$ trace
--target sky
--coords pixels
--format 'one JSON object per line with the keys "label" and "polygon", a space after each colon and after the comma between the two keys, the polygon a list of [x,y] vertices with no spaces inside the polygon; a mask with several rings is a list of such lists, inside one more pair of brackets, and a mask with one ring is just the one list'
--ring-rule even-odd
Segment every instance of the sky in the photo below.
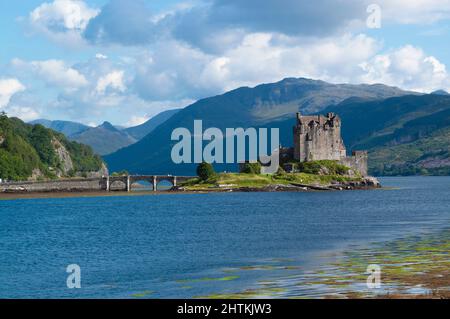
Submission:
{"label": "sky", "polygon": [[199,99],[219,94],[239,87],[279,81],[287,77],[304,77],[338,83],[379,83],[427,93],[439,89],[450,90],[450,0],[237,0],[38,0],[16,1],[0,0],[0,110],[26,121],[42,118],[53,120],[69,120],[95,126],[107,121],[117,125],[132,126],[140,124],[162,111],[186,106]]}

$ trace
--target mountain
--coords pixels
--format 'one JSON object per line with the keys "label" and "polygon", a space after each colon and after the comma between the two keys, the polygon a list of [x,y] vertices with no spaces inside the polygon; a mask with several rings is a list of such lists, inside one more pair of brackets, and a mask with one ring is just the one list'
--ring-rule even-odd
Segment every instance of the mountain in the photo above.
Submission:
{"label": "mountain", "polygon": [[421,96],[410,95],[374,101],[362,101],[348,100],[338,105],[328,108],[324,112],[335,112],[339,114],[342,120],[342,135],[348,149],[369,149],[369,169],[372,174],[379,175],[402,175],[421,174],[450,175],[450,96],[431,94]]}
{"label": "mountain", "polygon": [[33,125],[37,124],[41,124],[47,128],[54,130],[63,134],[67,136],[70,136],[81,132],[90,128],[90,127],[83,124],[69,121],[52,121],[44,119],[41,119],[33,121],[29,123]]}
{"label": "mountain", "polygon": [[69,177],[81,175],[103,175],[107,173],[106,168],[102,160],[99,156],[95,155],[90,147],[74,142],[70,141],[62,134],[47,128],[39,124],[35,125],[27,124],[16,118],[9,118],[4,114],[0,114],[0,178],[6,180],[21,180],[62,177]]}
{"label": "mountain", "polygon": [[174,115],[180,111],[180,109],[176,109],[174,110],[170,110],[162,112],[153,117],[149,120],[143,124],[125,129],[126,132],[137,140],[141,139],[153,131],[157,127],[166,121]]}
{"label": "mountain", "polygon": [[446,92],[448,91],[442,90],[438,90],[433,92],[430,94],[438,95],[442,95],[449,96],[450,94],[450,93]]}
{"label": "mountain", "polygon": [[119,126],[114,126],[107,122],[98,127],[93,128],[79,123],[67,121],[53,121],[41,119],[30,122],[30,124],[40,124],[48,128],[52,129],[65,135],[70,139],[91,146],[98,154],[102,155],[109,154],[117,150],[134,143],[148,134],[180,110],[171,110],[160,113],[146,122],[138,126],[127,128]]}
{"label": "mountain", "polygon": [[[133,173],[172,174],[194,174],[196,165],[175,165],[171,159],[171,148],[176,142],[171,141],[172,131],[176,128],[186,128],[193,132],[193,120],[202,119],[204,127],[216,127],[223,130],[226,128],[267,126],[274,122],[291,121],[296,112],[311,113],[320,112],[331,105],[336,105],[351,97],[358,97],[365,100],[383,99],[408,94],[400,89],[379,84],[373,85],[332,84],[316,80],[288,78],[276,83],[260,85],[254,88],[243,87],[218,96],[203,99],[181,110],[137,143],[104,157],[113,172],[125,169]],[[285,134],[292,135],[292,126]]]}
{"label": "mountain", "polygon": [[136,139],[135,139],[127,133],[118,129],[108,122],[104,122],[103,124],[99,126],[94,128],[90,128],[77,134],[71,135],[69,139],[91,146],[95,152],[101,155],[109,154],[118,150],[122,148],[130,145],[136,142]]}

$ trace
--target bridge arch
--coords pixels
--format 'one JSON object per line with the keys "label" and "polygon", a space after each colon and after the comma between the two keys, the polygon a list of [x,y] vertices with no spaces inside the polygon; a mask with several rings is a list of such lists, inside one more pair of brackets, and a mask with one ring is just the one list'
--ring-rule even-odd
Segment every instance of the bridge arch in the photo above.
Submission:
{"label": "bridge arch", "polygon": [[144,190],[142,191],[149,190],[153,190],[154,192],[154,188],[153,177],[143,176],[132,176],[134,177],[130,177],[130,191],[135,191]]}
{"label": "bridge arch", "polygon": [[172,178],[166,178],[162,177],[164,178],[158,178],[157,180],[156,187],[156,191],[166,191],[170,190],[175,186],[174,179]]}
{"label": "bridge arch", "polygon": [[109,189],[111,191],[122,191],[127,190],[127,183],[122,180],[114,180],[110,182]]}
{"label": "bridge arch", "polygon": [[167,191],[172,189],[178,186],[178,182],[181,182],[192,178],[194,177],[183,176],[161,175],[133,175],[129,176],[119,176],[109,177],[103,178],[104,182],[104,189],[109,190],[117,190],[132,191],[133,185],[140,184],[148,185],[148,189],[155,191]]}

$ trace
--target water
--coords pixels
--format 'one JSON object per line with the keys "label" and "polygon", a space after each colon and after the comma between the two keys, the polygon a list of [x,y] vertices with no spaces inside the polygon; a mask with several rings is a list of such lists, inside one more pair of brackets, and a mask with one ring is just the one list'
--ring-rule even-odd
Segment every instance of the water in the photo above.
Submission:
{"label": "water", "polygon": [[[396,188],[387,190],[302,193],[244,193],[198,194],[89,198],[44,199],[0,201],[0,298],[127,298],[140,297],[163,298],[187,298],[217,293],[240,291],[252,286],[259,281],[279,275],[279,265],[300,265],[300,271],[313,267],[318,253],[335,250],[352,245],[385,240],[422,231],[435,231],[450,224],[450,177],[409,177],[405,178],[382,178],[383,185]],[[66,267],[70,264],[78,264],[81,268],[82,289],[68,289]],[[266,271],[229,272],[242,267],[254,267],[267,267]]]}

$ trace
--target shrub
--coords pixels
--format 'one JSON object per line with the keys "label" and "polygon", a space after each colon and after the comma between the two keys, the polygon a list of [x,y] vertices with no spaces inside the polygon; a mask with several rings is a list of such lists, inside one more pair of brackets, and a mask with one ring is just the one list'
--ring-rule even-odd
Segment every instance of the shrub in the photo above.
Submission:
{"label": "shrub", "polygon": [[199,164],[197,168],[197,174],[201,181],[207,181],[213,179],[216,175],[216,174],[213,167],[210,163],[202,162],[204,163]]}
{"label": "shrub", "polygon": [[110,175],[114,177],[122,176],[126,176],[130,175],[128,171],[124,170],[118,172],[114,172]]}
{"label": "shrub", "polygon": [[247,174],[261,174],[261,164],[258,162],[254,163],[245,163],[242,167],[240,173]]}
{"label": "shrub", "polygon": [[349,168],[341,164],[336,161],[330,160],[321,160],[317,161],[314,161],[298,163],[298,167],[299,171],[304,173],[311,174],[323,174],[323,172],[327,172],[326,175],[347,175],[349,171]]}

